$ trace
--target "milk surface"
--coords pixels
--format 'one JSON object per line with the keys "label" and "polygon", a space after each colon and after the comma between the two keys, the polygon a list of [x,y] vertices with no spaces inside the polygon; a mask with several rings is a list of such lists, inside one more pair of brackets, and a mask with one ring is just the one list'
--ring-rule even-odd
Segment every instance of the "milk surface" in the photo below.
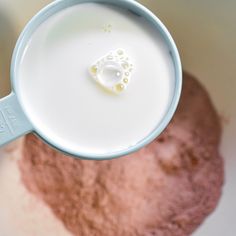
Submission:
{"label": "milk surface", "polygon": [[[84,3],[67,8],[52,16],[35,31],[26,48],[19,67],[17,81],[23,106],[34,126],[57,144],[75,152],[95,154],[105,154],[124,150],[136,144],[149,135],[160,123],[165,116],[173,97],[175,80],[175,74],[173,62],[166,44],[159,33],[143,18],[123,9],[104,4]],[[93,62],[110,51],[118,49],[123,48],[132,60],[134,67],[131,82],[126,90],[118,95],[107,92],[94,81],[88,71]]]}

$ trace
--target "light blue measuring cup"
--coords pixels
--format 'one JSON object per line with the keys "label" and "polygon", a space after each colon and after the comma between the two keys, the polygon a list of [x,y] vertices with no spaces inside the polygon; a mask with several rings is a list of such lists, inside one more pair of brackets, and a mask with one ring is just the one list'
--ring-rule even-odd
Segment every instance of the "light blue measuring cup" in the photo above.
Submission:
{"label": "light blue measuring cup", "polygon": [[[53,2],[40,11],[37,15],[32,18],[21,34],[17,42],[13,55],[11,67],[11,77],[12,91],[10,95],[0,100],[0,146],[2,146],[25,134],[33,132],[41,138],[45,142],[51,146],[64,153],[78,158],[98,160],[110,159],[122,156],[127,155],[138,150],[152,141],[165,129],[173,116],[178,104],[180,97],[182,85],[182,71],[180,57],[176,46],[169,32],[163,24],[153,13],[137,2],[133,0],[59,0]],[[59,145],[44,132],[38,128],[34,121],[29,118],[30,117],[27,113],[22,104],[23,104],[19,96],[19,88],[16,83],[17,79],[17,74],[16,72],[20,64],[19,63],[25,48],[33,33],[40,25],[54,14],[66,8],[78,4],[85,3],[92,2],[104,4],[111,4],[128,10],[139,16],[146,18],[164,38],[169,48],[169,52],[172,57],[175,68],[175,86],[174,95],[170,107],[163,120],[149,136],[145,138],[135,145],[122,151],[112,153],[108,153],[96,155],[88,153],[81,153],[79,149],[77,152],[66,149],[63,145]]]}

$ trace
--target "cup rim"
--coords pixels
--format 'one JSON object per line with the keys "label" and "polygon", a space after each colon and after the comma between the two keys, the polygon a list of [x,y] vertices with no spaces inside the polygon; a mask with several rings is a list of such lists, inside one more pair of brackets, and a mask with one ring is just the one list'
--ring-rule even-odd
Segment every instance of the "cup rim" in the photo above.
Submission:
{"label": "cup rim", "polygon": [[166,27],[156,15],[139,3],[133,0],[61,0],[57,0],[46,6],[33,17],[24,28],[16,44],[13,54],[11,65],[11,72],[10,70],[11,77],[12,91],[16,94],[18,101],[27,117],[28,117],[20,97],[18,94],[18,87],[16,82],[17,74],[17,69],[20,64],[19,61],[26,44],[31,35],[38,27],[40,25],[51,16],[61,10],[71,6],[83,3],[101,3],[110,4],[129,9],[131,11],[136,14],[144,17],[151,22],[162,35],[169,48],[175,68],[175,87],[172,101],[166,114],[161,122],[150,134],[133,146],[132,146],[120,151],[102,154],[86,153],[76,152],[56,143],[43,132],[42,132],[29,120],[33,128],[33,132],[38,136],[46,143],[65,154],[70,155],[77,158],[89,160],[105,160],[112,159],[127,155],[137,151],[150,143],[162,133],[171,120],[177,108],[180,99],[182,88],[182,68],[180,56],[174,40]]}

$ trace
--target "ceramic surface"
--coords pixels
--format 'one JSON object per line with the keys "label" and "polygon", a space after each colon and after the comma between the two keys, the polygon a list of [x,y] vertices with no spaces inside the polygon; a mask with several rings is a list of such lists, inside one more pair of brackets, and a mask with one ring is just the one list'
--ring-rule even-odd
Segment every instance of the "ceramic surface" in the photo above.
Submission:
{"label": "ceramic surface", "polygon": [[[141,0],[140,2],[150,8],[153,12],[157,14],[164,23],[169,29],[175,40],[179,49],[184,68],[198,77],[208,90],[216,107],[221,115],[225,118],[224,127],[224,131],[221,148],[221,152],[225,161],[225,184],[221,200],[216,210],[193,235],[196,236],[236,236],[236,226],[235,222],[236,216],[236,133],[236,108],[235,104],[236,92],[236,48],[235,44],[236,40],[236,13],[235,15],[236,4],[236,0],[216,0],[194,1],[180,0],[176,1],[156,0]],[[18,170],[14,160],[12,164],[12,154],[8,158],[0,159],[0,235],[7,236],[17,235],[20,236],[39,236],[43,235],[48,236],[68,236],[71,234],[66,231],[60,223],[44,205],[33,196],[26,192],[20,182]],[[10,55],[16,39],[25,24],[37,11],[50,2],[49,0],[0,0],[0,46],[1,50],[0,63],[0,93],[5,96],[9,90],[8,72]],[[23,226],[27,221],[27,227]]]}

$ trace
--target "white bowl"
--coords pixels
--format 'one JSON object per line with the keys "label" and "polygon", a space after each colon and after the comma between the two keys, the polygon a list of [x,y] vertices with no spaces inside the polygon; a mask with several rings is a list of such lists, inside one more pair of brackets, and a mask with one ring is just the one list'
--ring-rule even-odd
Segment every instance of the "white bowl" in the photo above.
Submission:
{"label": "white bowl", "polygon": [[[139,0],[145,5],[158,15],[159,18],[166,24],[173,36],[180,51],[183,63],[185,69],[197,76],[205,86],[209,92],[215,105],[220,113],[225,119],[224,131],[221,148],[221,152],[225,161],[225,184],[222,197],[216,210],[194,234],[194,236],[236,236],[236,230],[236,142],[236,105],[235,107],[236,93],[236,16],[235,12],[236,6],[236,1],[232,0],[222,1],[218,0],[192,1],[180,0],[176,1],[156,0]],[[18,169],[10,157],[5,159],[0,159],[0,186],[1,190],[0,199],[0,235],[9,236],[15,235],[20,236],[42,235],[57,236],[65,236],[70,235],[47,208],[33,196],[26,192],[21,184]],[[0,56],[0,76],[5,78],[0,80],[0,95],[6,95],[9,90],[9,85],[8,74],[10,54],[19,33],[30,18],[41,8],[50,2],[49,0],[0,0],[0,48],[4,49]]]}

